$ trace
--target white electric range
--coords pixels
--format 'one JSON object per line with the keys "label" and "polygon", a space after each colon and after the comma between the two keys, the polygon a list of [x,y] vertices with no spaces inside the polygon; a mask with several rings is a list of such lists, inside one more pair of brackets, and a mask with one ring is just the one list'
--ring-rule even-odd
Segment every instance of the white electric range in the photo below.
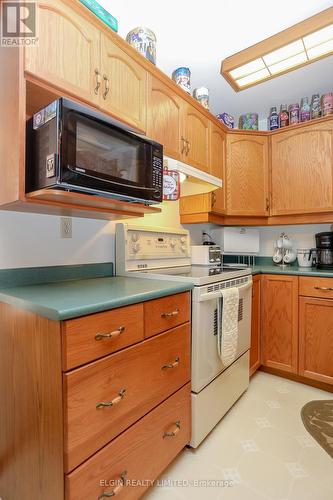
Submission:
{"label": "white electric range", "polygon": [[[250,269],[238,269],[225,267],[191,266],[189,232],[185,230],[135,226],[120,222],[116,227],[116,274],[126,276],[174,281],[191,282],[194,286],[192,293],[192,344],[191,361],[192,409],[192,435],[190,446],[197,447],[246,389],[249,383],[249,355],[251,320],[252,278]],[[221,289],[235,287],[239,288],[238,328],[238,343],[235,361],[230,366],[224,366],[217,352],[218,310],[221,299]]]}

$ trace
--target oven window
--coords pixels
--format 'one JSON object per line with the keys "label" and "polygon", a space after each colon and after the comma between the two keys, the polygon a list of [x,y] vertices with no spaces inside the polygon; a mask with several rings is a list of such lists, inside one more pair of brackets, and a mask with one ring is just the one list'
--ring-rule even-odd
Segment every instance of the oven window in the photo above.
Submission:
{"label": "oven window", "polygon": [[95,176],[101,174],[101,178],[106,177],[110,177],[121,182],[138,185],[142,184],[142,175],[146,168],[146,151],[145,144],[114,129],[95,122],[78,118],[76,122],[76,166],[86,170],[93,171]]}

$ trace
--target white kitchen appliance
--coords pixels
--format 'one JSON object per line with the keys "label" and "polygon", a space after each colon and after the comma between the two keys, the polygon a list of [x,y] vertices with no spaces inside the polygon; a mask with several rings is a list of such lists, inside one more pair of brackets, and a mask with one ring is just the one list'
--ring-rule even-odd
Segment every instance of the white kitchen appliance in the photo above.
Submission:
{"label": "white kitchen appliance", "polygon": [[[116,227],[116,274],[134,277],[191,282],[194,286],[192,293],[192,361],[191,365],[192,401],[192,434],[190,446],[197,447],[247,388],[249,383],[249,357],[251,321],[252,279],[249,269],[238,269],[232,268],[190,265],[190,239],[188,231],[179,229],[151,228],[119,223]],[[219,304],[223,307],[221,289],[237,287],[239,291],[238,326],[238,342],[235,360],[230,366],[224,366],[217,352],[217,336],[219,327],[218,316]]]}
{"label": "white kitchen appliance", "polygon": [[192,245],[191,248],[191,261],[192,265],[206,265],[204,266],[214,265],[216,266],[221,264],[221,250],[220,246],[216,245]]}

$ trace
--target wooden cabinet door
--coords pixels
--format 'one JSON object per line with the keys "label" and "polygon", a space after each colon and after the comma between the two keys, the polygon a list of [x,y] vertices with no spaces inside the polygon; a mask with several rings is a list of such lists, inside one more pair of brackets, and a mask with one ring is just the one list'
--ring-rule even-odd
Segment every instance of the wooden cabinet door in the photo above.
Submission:
{"label": "wooden cabinet door", "polygon": [[208,118],[191,105],[187,103],[185,104],[184,123],[184,130],[187,143],[183,156],[183,161],[203,171],[208,172],[210,168],[209,159],[209,128],[210,122]]}
{"label": "wooden cabinet door", "polygon": [[264,275],[262,279],[262,365],[292,373],[297,373],[298,369],[298,277],[281,275]]}
{"label": "wooden cabinet door", "polygon": [[110,38],[101,33],[101,55],[102,85],[101,90],[100,105],[104,110],[142,131],[146,132],[147,81],[147,71],[117,46]]}
{"label": "wooden cabinet door", "polygon": [[182,124],[183,100],[173,91],[166,85],[158,79],[149,74],[148,79],[148,97],[147,120],[147,136],[150,137],[163,145],[165,154],[175,159],[180,159],[182,153],[181,149],[185,144],[181,141],[182,131]]}
{"label": "wooden cabinet door", "polygon": [[210,197],[210,212],[218,214],[225,214],[226,210],[225,199],[225,188],[220,188],[206,195]]}
{"label": "wooden cabinet door", "polygon": [[218,126],[211,122],[210,125],[210,171],[209,169],[210,174],[221,179],[225,182],[225,163],[226,141],[226,136],[225,132],[218,127]]}
{"label": "wooden cabinet door", "polygon": [[37,47],[25,47],[25,71],[33,76],[78,98],[94,104],[98,102],[99,97],[95,92],[97,83],[95,71],[100,68],[100,32],[73,9],[60,1],[45,0],[37,2],[37,14],[39,43]]}
{"label": "wooden cabinet door", "polygon": [[256,216],[264,216],[268,215],[269,209],[269,179],[268,156],[268,138],[264,136],[252,136],[244,134],[228,134],[227,143],[227,177],[226,181],[227,195],[227,215],[233,215]]}
{"label": "wooden cabinet door", "polygon": [[300,297],[299,302],[299,374],[307,378],[330,384],[333,384],[333,300],[304,297]]}
{"label": "wooden cabinet door", "polygon": [[254,276],[253,280],[252,297],[252,305],[251,328],[251,336],[250,359],[250,376],[260,367],[261,363],[261,346],[260,309],[260,276]]}
{"label": "wooden cabinet door", "polygon": [[332,211],[333,207],[333,120],[292,130],[284,131],[272,136],[272,215],[297,214]]}

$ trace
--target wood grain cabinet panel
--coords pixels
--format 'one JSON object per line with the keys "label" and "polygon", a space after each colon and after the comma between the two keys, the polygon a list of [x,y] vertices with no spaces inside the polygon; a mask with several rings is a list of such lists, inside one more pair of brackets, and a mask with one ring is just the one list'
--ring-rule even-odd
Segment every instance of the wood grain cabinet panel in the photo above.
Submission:
{"label": "wood grain cabinet panel", "polygon": [[299,302],[299,374],[307,378],[327,383],[333,385],[333,300],[329,300],[305,297],[300,297]]}
{"label": "wood grain cabinet panel", "polygon": [[175,159],[180,159],[183,152],[184,144],[181,139],[182,135],[183,119],[182,115],[184,107],[183,101],[179,96],[160,80],[149,74],[148,79],[148,96],[147,119],[147,136],[152,138],[163,145],[165,154]]}
{"label": "wood grain cabinet panel", "polygon": [[227,193],[227,214],[232,215],[255,216],[264,216],[269,214],[269,180],[268,157],[268,137],[262,136],[239,134],[229,134],[227,140],[227,161],[226,165],[227,177],[226,181]]}
{"label": "wood grain cabinet panel", "polygon": [[138,304],[121,308],[65,321],[62,326],[63,364],[64,371],[72,369],[83,364],[112,353],[131,345],[144,339],[143,322],[143,304]]}
{"label": "wood grain cabinet panel", "polygon": [[[190,440],[191,418],[190,395],[190,384],[188,384],[122,434],[65,478],[66,493],[65,500],[99,499],[104,493],[110,496],[117,485],[121,486],[118,491],[115,496],[125,500],[137,500],[164,469]],[[127,482],[123,487],[121,484],[121,475],[126,472],[123,476]]]}
{"label": "wood grain cabinet panel", "polygon": [[182,293],[157,299],[144,303],[144,313],[145,337],[147,338],[175,327],[189,321],[191,317],[191,304],[190,302],[191,296],[189,292]]}
{"label": "wood grain cabinet panel", "polygon": [[146,70],[114,43],[112,40],[102,33],[101,36],[101,69],[102,81],[100,103],[101,108],[140,130],[146,132],[147,83],[147,74]]}
{"label": "wood grain cabinet panel", "polygon": [[298,369],[298,277],[281,275],[263,275],[262,281],[262,365],[292,373],[297,373]]}
{"label": "wood grain cabinet panel", "polygon": [[39,42],[37,47],[25,47],[25,71],[37,78],[85,101],[97,104],[100,97],[95,93],[96,83],[95,69],[100,68],[100,33],[98,29],[80,16],[76,10],[72,9],[66,4],[60,1],[46,0],[38,0],[37,9],[38,34]]}
{"label": "wood grain cabinet panel", "polygon": [[65,468],[67,472],[72,470],[116,436],[185,384],[190,380],[190,326],[188,323],[153,338],[72,371],[64,375],[65,400],[64,404],[65,426]]}
{"label": "wood grain cabinet panel", "polygon": [[208,118],[194,107],[187,103],[185,103],[184,123],[185,137],[187,140],[187,146],[185,150],[185,155],[183,155],[183,161],[205,172],[209,172],[210,167],[209,146],[210,148],[209,139],[209,128],[210,122]]}
{"label": "wood grain cabinet panel", "polygon": [[295,214],[311,213],[332,211],[333,207],[333,124],[330,120],[295,130],[289,130],[272,136],[271,140],[272,172],[272,215]]}
{"label": "wood grain cabinet panel", "polygon": [[333,299],[333,278],[309,277],[299,277],[299,295],[313,297],[329,299]]}
{"label": "wood grain cabinet panel", "polygon": [[261,282],[261,276],[253,276],[252,301],[251,329],[250,363],[250,376],[260,367],[261,363],[261,328],[260,321],[261,317],[260,315],[261,311],[260,302],[261,296],[260,292]]}

